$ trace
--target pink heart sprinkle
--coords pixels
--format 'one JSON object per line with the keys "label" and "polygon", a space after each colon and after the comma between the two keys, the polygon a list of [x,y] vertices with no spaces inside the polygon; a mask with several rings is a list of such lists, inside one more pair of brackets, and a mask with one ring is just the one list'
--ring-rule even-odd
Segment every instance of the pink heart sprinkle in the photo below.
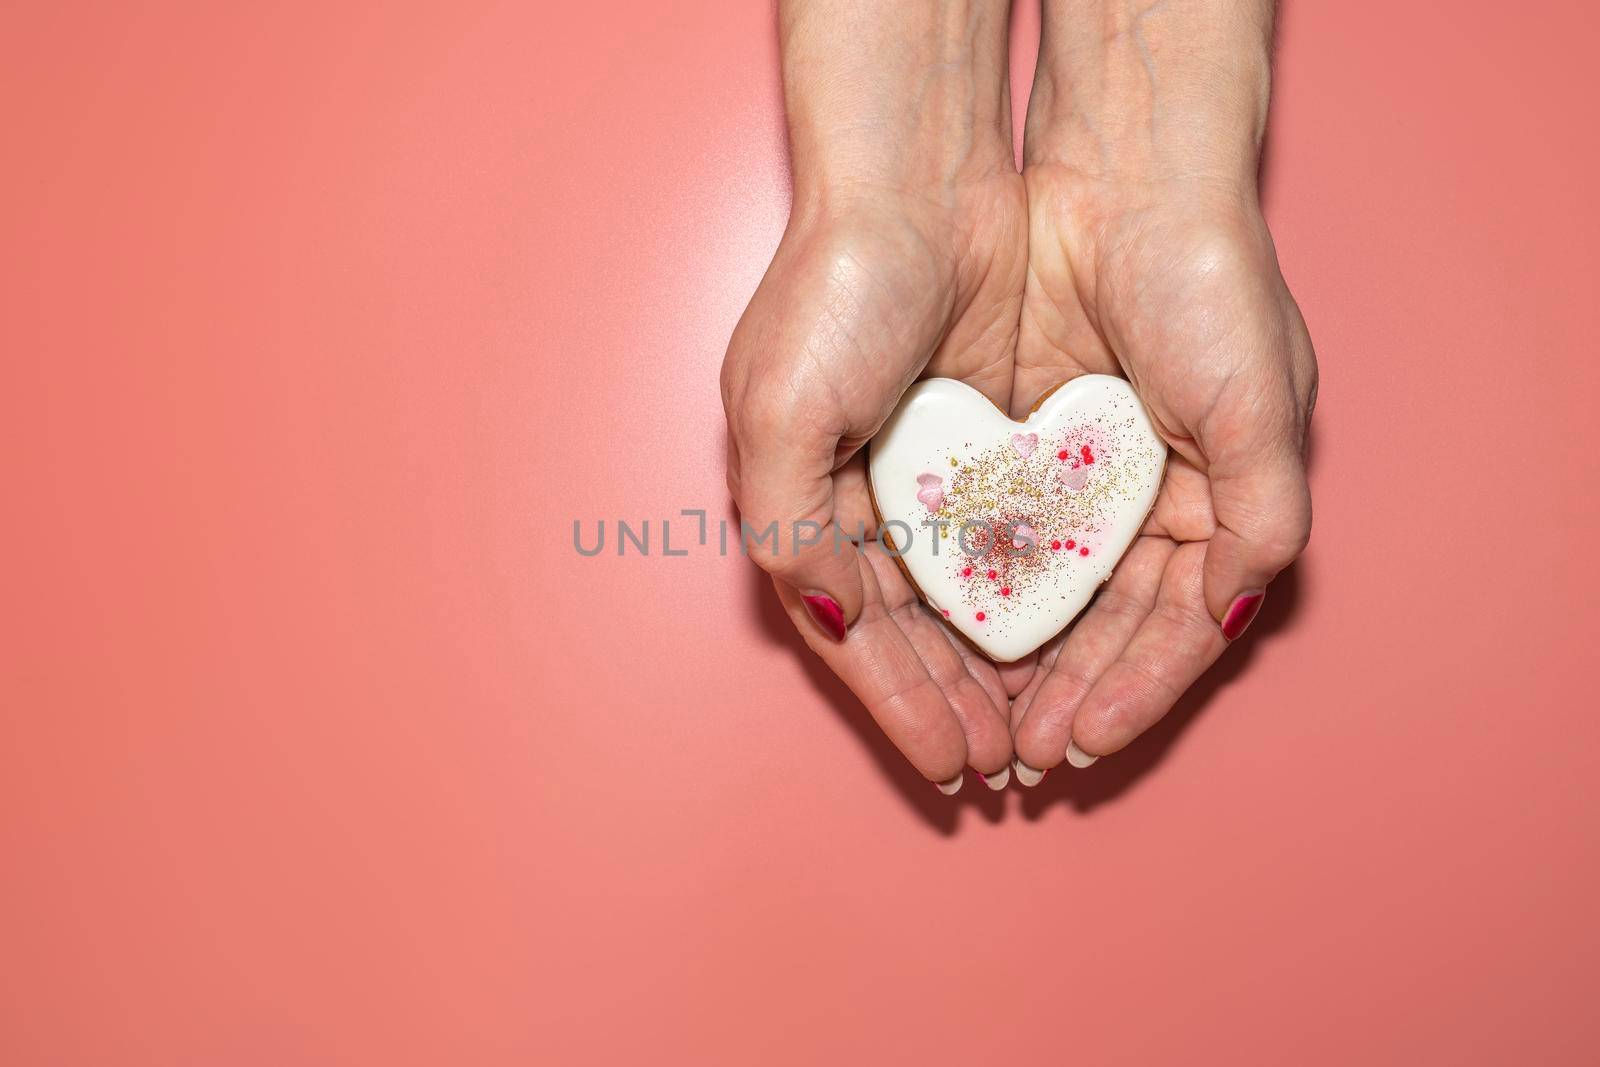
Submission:
{"label": "pink heart sprinkle", "polygon": [[1035,432],[1027,434],[1014,434],[1011,438],[1011,442],[1016,452],[1025,459],[1031,456],[1038,443],[1038,436]]}
{"label": "pink heart sprinkle", "polygon": [[924,504],[931,513],[938,513],[944,502],[944,495],[942,489],[942,477],[931,473],[923,473],[916,478],[918,483],[921,488],[916,495],[916,499]]}
{"label": "pink heart sprinkle", "polygon": [[1014,531],[1013,544],[1016,549],[1024,549],[1031,543],[1037,544],[1036,533],[1031,526],[1025,523],[1018,523]]}
{"label": "pink heart sprinkle", "polygon": [[1070,467],[1059,470],[1057,474],[1058,479],[1069,489],[1076,491],[1082,490],[1087,484],[1089,473],[1086,467],[1080,466]]}

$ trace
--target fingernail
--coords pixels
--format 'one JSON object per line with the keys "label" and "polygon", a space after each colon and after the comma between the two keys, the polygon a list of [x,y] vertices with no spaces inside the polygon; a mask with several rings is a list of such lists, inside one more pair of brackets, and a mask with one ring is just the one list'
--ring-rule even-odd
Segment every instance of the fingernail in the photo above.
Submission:
{"label": "fingernail", "polygon": [[988,788],[994,791],[1004,790],[1010,779],[1010,768],[1007,767],[993,774],[982,774],[983,779]]}
{"label": "fingernail", "polygon": [[1013,758],[1012,767],[1020,784],[1027,787],[1032,787],[1038,784],[1042,780],[1046,773],[1045,771],[1032,768],[1017,758]]}
{"label": "fingernail", "polygon": [[820,593],[810,594],[802,594],[802,599],[808,612],[812,618],[833,640],[842,642],[846,636],[846,627],[842,609],[838,602],[828,595]]}
{"label": "fingernail", "polygon": [[1067,762],[1072,766],[1080,769],[1088,767],[1098,760],[1098,756],[1087,754],[1073,741],[1069,741],[1066,757]]}
{"label": "fingernail", "polygon": [[936,786],[943,795],[953,795],[959,791],[963,783],[964,774],[958,774],[952,779],[948,781],[940,783],[936,783]]}
{"label": "fingernail", "polygon": [[1253,590],[1242,593],[1232,602],[1221,624],[1223,635],[1230,641],[1237,639],[1246,629],[1256,616],[1264,600],[1265,590]]}

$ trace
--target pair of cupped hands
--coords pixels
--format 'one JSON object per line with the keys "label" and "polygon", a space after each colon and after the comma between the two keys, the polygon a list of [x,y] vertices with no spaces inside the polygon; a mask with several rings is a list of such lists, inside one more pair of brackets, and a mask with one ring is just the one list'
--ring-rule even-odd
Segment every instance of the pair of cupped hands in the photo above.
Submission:
{"label": "pair of cupped hands", "polygon": [[[744,521],[759,530],[776,521],[781,537],[753,551],[807,643],[860,699],[891,741],[928,781],[953,794],[969,766],[997,790],[1014,774],[1027,786],[1064,761],[1081,768],[1124,747],[1161,718],[1255,616],[1271,580],[1304,549],[1312,520],[1303,456],[1316,388],[1315,359],[1304,322],[1282,278],[1258,201],[1257,173],[1270,65],[1271,5],[1173,5],[1174,15],[1139,14],[1111,3],[1087,27],[1046,5],[1039,71],[1029,103],[1021,172],[1015,166],[1007,82],[1005,4],[936,2],[890,19],[835,0],[794,0],[778,9],[795,184],[792,217],[774,259],[733,336],[721,379],[730,432],[729,484]],[[1020,421],[1050,388],[1088,372],[1127,377],[1171,451],[1160,495],[1146,524],[1090,607],[1063,633],[1017,664],[992,664],[936,619],[877,540],[864,449],[914,380],[936,376],[964,380]],[[832,535],[795,550],[791,531],[808,522],[868,536],[840,546]]]}

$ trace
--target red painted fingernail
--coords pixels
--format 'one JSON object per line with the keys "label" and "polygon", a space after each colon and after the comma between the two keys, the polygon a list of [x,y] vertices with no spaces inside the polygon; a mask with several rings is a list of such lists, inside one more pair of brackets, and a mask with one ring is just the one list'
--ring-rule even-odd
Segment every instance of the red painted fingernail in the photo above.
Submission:
{"label": "red painted fingernail", "polygon": [[1231,604],[1222,622],[1221,627],[1224,637],[1230,641],[1237,639],[1246,629],[1256,616],[1264,600],[1265,590],[1255,590],[1241,593]]}
{"label": "red painted fingernail", "polygon": [[846,625],[842,609],[838,602],[826,594],[802,594],[802,599],[808,612],[812,618],[833,640],[842,642],[846,636]]}

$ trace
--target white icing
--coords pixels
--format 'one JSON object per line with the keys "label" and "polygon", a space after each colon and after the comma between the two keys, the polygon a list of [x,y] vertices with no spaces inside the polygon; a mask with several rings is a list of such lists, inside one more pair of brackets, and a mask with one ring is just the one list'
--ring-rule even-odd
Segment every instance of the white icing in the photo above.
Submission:
{"label": "white icing", "polygon": [[1085,375],[1061,386],[1021,424],[1009,419],[982,394],[957,380],[933,379],[914,384],[871,444],[868,457],[872,490],[885,530],[929,605],[994,661],[1011,662],[1025,656],[1063,629],[1084,608],[1136,536],[1154,502],[1164,468],[1166,448],[1127,381],[1108,375]]}

